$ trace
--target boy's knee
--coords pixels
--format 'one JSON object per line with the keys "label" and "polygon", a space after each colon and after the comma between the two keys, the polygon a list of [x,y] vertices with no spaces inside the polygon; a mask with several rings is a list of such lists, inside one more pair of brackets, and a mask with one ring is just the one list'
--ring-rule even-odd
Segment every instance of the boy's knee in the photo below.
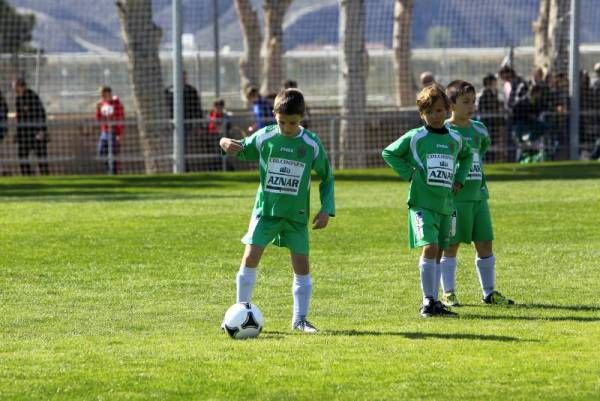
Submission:
{"label": "boy's knee", "polygon": [[486,258],[492,255],[493,254],[492,245],[492,241],[478,241],[476,242],[475,243],[475,247],[477,252],[477,256],[480,258]]}
{"label": "boy's knee", "polygon": [[422,255],[424,258],[429,259],[435,259],[439,256],[438,255],[440,249],[438,245],[439,244],[430,244],[423,246]]}

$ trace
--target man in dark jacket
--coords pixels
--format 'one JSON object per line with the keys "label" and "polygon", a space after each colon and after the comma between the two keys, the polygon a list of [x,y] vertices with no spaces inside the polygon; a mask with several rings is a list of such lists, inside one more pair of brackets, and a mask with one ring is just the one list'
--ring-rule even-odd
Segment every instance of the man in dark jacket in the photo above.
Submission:
{"label": "man in dark jacket", "polygon": [[[196,88],[187,82],[187,74],[184,70],[183,75],[183,94],[184,142],[185,154],[196,153],[194,150],[199,147],[203,150],[205,144],[201,142],[201,129],[202,125],[200,121],[203,117],[203,113],[201,105],[201,100]],[[174,91],[173,86],[169,86],[165,91],[171,119],[174,118]],[[186,159],[185,170],[190,172],[190,162]]]}
{"label": "man in dark jacket", "polygon": [[0,143],[6,135],[7,131],[8,131],[7,127],[8,115],[8,106],[6,101],[1,91],[0,92]]}
{"label": "man in dark jacket", "polygon": [[48,137],[46,123],[46,114],[45,109],[38,95],[32,90],[28,88],[24,79],[18,79],[13,82],[13,87],[16,96],[15,98],[17,129],[16,141],[18,146],[18,156],[21,161],[20,166],[22,175],[33,175],[33,171],[28,160],[29,154],[33,149],[38,159],[38,165],[40,174],[45,175],[49,174],[49,169],[47,161],[47,149]]}

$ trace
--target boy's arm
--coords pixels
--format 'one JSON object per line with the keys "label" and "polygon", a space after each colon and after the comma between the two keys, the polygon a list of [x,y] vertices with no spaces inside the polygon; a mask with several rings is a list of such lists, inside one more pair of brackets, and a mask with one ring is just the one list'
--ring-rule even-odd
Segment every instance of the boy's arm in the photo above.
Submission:
{"label": "boy's arm", "polygon": [[385,148],[382,152],[382,156],[386,163],[405,181],[410,181],[414,173],[414,167],[405,159],[410,150],[410,146],[411,136],[407,135],[404,135]]}
{"label": "boy's arm", "polygon": [[321,180],[319,188],[321,207],[320,212],[332,217],[336,216],[335,215],[334,182],[333,172],[326,153],[321,143],[318,141],[319,153],[313,164],[313,170],[317,173]]}
{"label": "boy's arm", "polygon": [[462,145],[460,150],[457,156],[458,164],[454,179],[455,183],[459,183],[462,187],[470,170],[472,165],[473,159],[473,155],[470,147],[466,141],[462,139]]}
{"label": "boy's arm", "polygon": [[220,139],[219,144],[223,151],[230,155],[237,156],[238,160],[254,161],[258,160],[260,155],[256,145],[256,141],[257,137],[256,133],[249,137],[239,140],[224,137]]}
{"label": "boy's arm", "polygon": [[480,149],[480,155],[483,159],[484,154],[485,155],[491,144],[491,139],[489,133],[485,136],[482,136],[481,146]]}

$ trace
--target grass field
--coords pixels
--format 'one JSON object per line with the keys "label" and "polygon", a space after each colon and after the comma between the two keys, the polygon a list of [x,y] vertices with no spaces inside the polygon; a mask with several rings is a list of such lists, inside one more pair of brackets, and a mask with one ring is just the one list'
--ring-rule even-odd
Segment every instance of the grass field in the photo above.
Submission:
{"label": "grass field", "polygon": [[[272,400],[600,400],[600,164],[565,164],[521,166],[505,165],[489,167],[492,212],[494,216],[499,289],[517,301],[515,308],[481,306],[471,247],[461,249],[458,274],[459,296],[466,306],[457,309],[460,319],[421,319],[418,314],[420,298],[417,252],[406,249],[406,187],[387,170],[344,172],[337,174],[337,216],[326,230],[311,233],[311,257],[314,285],[311,319],[322,331],[316,336],[290,333],[291,277],[287,251],[270,246],[262,262],[253,301],[261,307],[266,319],[266,328],[257,340],[233,341],[218,329],[224,312],[234,301],[234,278],[243,249],[239,241],[247,225],[256,187],[256,175],[249,173],[146,177],[76,177],[39,179],[3,178],[0,182],[0,400]],[[313,192],[313,206],[317,206],[318,191]]]}

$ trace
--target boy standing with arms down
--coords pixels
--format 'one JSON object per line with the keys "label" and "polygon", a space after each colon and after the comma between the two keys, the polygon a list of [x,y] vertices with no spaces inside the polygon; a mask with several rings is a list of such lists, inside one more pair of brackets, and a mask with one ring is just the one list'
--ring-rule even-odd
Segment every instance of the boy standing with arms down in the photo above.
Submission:
{"label": "boy standing with arms down", "polygon": [[419,263],[423,301],[420,313],[423,317],[457,315],[447,309],[438,300],[438,289],[441,275],[439,261],[443,250],[448,246],[451,228],[451,221],[454,208],[453,201],[453,192],[457,192],[463,185],[472,161],[472,155],[469,147],[458,134],[446,128],[444,124],[448,114],[450,105],[443,88],[435,84],[422,89],[417,98],[417,107],[425,125],[408,132],[384,149],[382,155],[384,159],[401,178],[410,182],[408,197],[409,217],[409,244],[411,248],[422,247],[422,253]]}
{"label": "boy standing with arms down", "polygon": [[468,82],[456,79],[447,86],[446,93],[450,101],[452,116],[446,123],[446,127],[460,134],[464,141],[468,143],[473,155],[473,162],[465,182],[464,188],[455,195],[456,223],[456,230],[450,241],[450,246],[444,250],[441,261],[443,294],[441,302],[447,306],[458,306],[459,302],[456,293],[456,258],[460,242],[469,243],[473,242],[477,253],[475,263],[479,277],[483,295],[482,302],[488,304],[510,305],[515,303],[495,290],[495,259],[492,249],[493,232],[491,218],[487,201],[488,197],[488,191],[482,166],[482,159],[490,144],[490,138],[486,127],[483,123],[470,119],[475,112],[475,106],[476,96],[474,87]]}
{"label": "boy standing with arms down", "polygon": [[309,249],[307,221],[309,216],[311,170],[315,171],[322,180],[319,187],[321,208],[312,221],[312,229],[326,228],[330,216],[335,216],[334,191],[334,179],[327,155],[318,137],[298,124],[304,117],[305,105],[302,93],[296,89],[286,89],[278,94],[274,103],[274,111],[277,124],[260,129],[251,136],[239,141],[224,137],[220,141],[221,148],[230,155],[236,155],[241,160],[259,161],[260,182],[248,232],[242,240],[246,246],[237,277],[237,302],[250,302],[253,288],[256,281],[257,267],[266,246],[270,243],[289,248],[294,275],[292,290],[294,302],[292,330],[315,334],[317,330],[306,318],[308,313],[312,288],[308,257]]}

